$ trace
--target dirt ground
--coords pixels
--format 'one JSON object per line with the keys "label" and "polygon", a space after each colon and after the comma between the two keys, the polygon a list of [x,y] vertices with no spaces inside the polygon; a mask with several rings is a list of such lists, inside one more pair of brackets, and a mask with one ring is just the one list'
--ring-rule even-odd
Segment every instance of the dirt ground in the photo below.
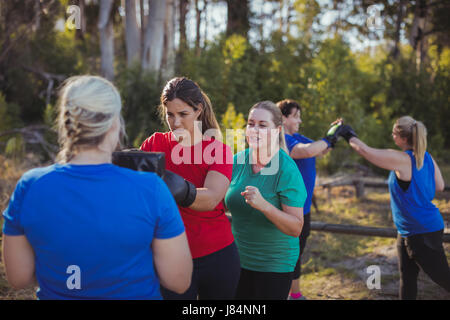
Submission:
{"label": "dirt ground", "polygon": [[[304,295],[310,300],[387,300],[398,299],[398,290],[399,276],[397,268],[397,257],[395,239],[389,238],[371,237],[312,231],[307,243],[304,255],[301,282],[301,288]],[[393,227],[387,190],[371,189],[366,190],[366,196],[362,199],[356,199],[353,187],[336,187],[329,193],[319,187],[315,191],[319,211],[312,209],[312,221],[318,221],[341,224],[348,224],[378,227]],[[19,165],[0,157],[0,211],[3,212],[17,180],[26,169],[36,165],[36,159],[31,158]],[[435,284],[421,271],[419,276],[418,287],[418,299],[445,300],[450,300],[450,294]],[[13,290],[6,282],[3,266],[0,270],[0,300],[36,299],[34,289],[20,290]],[[450,217],[450,192],[439,194],[434,202],[439,208],[446,220]],[[381,285],[380,289],[369,289],[366,283],[371,274],[367,271],[369,266],[379,266]],[[450,243],[444,244],[448,260],[450,261]],[[446,229],[446,233],[450,233],[450,229]]]}
{"label": "dirt ground", "polygon": [[[312,231],[307,243],[304,255],[301,282],[301,288],[304,295],[307,299],[353,300],[367,299],[374,300],[393,300],[398,299],[399,278],[396,240],[392,238],[370,237],[327,233],[316,231]],[[312,221],[322,221],[332,223],[341,223],[380,227],[393,227],[389,203],[389,194],[383,190],[369,190],[364,199],[355,199],[353,187],[333,187],[331,199],[325,191],[316,188],[315,193],[318,203],[319,213],[312,209]],[[420,270],[418,284],[418,300],[450,300],[450,293],[434,283],[424,272]],[[366,283],[373,272],[367,270],[369,266],[378,266],[380,270],[381,285],[379,289],[369,289]],[[441,194],[435,202],[447,219],[450,211],[450,203],[448,195]],[[447,255],[447,259],[450,263],[450,243],[445,243],[444,247]]]}

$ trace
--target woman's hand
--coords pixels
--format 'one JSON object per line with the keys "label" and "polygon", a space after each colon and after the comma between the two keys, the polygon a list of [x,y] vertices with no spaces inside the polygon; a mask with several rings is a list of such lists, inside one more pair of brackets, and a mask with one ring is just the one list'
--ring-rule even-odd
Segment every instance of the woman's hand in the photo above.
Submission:
{"label": "woman's hand", "polygon": [[241,194],[245,199],[246,203],[247,203],[252,207],[260,211],[264,211],[269,203],[263,198],[257,187],[251,186],[246,186],[245,191],[241,192]]}

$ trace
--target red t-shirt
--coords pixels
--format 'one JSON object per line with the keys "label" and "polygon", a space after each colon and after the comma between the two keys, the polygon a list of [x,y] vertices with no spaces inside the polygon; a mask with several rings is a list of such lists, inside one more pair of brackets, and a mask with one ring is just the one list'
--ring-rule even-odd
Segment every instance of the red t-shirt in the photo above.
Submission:
{"label": "red t-shirt", "polygon": [[[198,188],[204,187],[205,179],[209,171],[216,171],[222,174],[231,181],[233,162],[233,156],[230,148],[226,145],[217,140],[204,141],[193,146],[188,147],[184,147],[174,139],[172,132],[163,133],[157,132],[144,141],[140,148],[142,151],[161,152],[165,152],[166,168],[194,184]],[[211,211],[196,211],[189,208],[185,208],[178,206],[184,223],[192,257],[196,258],[208,255],[226,247],[231,244],[234,240],[231,230],[231,225],[225,214],[225,208],[223,200]]]}

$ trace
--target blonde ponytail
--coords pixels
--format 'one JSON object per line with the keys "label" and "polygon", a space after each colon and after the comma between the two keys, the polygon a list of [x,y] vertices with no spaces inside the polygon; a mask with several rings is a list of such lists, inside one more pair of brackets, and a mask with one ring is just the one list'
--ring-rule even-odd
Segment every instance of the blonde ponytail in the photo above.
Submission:
{"label": "blonde ponytail", "polygon": [[413,150],[415,155],[416,161],[416,165],[417,169],[420,169],[423,165],[424,157],[427,146],[427,132],[426,128],[423,123],[419,121],[415,121],[413,125],[412,134],[412,140]]}
{"label": "blonde ponytail", "polygon": [[427,130],[425,126],[422,122],[414,120],[411,116],[403,116],[397,120],[394,126],[400,137],[407,139],[407,143],[413,148],[414,155],[416,160],[416,167],[419,171],[422,167],[427,146]]}

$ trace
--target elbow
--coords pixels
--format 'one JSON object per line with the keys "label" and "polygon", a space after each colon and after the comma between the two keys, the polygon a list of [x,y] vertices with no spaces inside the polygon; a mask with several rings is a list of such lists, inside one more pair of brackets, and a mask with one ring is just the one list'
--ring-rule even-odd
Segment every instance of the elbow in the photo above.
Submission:
{"label": "elbow", "polygon": [[167,290],[168,289],[178,294],[182,294],[186,292],[189,288],[191,286],[191,282],[193,266],[192,260],[189,260],[189,265],[184,267],[184,269],[180,271],[178,275],[174,277],[175,281],[173,281],[171,286],[167,286]]}
{"label": "elbow", "polygon": [[34,285],[34,277],[28,278],[23,278],[19,277],[17,278],[7,277],[7,280],[9,284],[12,288],[16,290],[20,290],[28,288]]}
{"label": "elbow", "polygon": [[436,186],[436,190],[439,192],[443,192],[445,190],[445,186],[444,184],[440,184]]}
{"label": "elbow", "polygon": [[222,200],[222,199],[211,198],[205,205],[202,209],[204,209],[201,211],[213,211]]}
{"label": "elbow", "polygon": [[300,237],[303,227],[303,217],[302,219],[298,221],[299,222],[295,224],[295,228],[289,233],[289,235],[297,238]]}
{"label": "elbow", "polygon": [[213,211],[219,203],[221,201],[211,201],[206,207],[204,211]]}
{"label": "elbow", "polygon": [[294,230],[289,234],[287,235],[289,235],[296,238],[300,237],[301,231],[300,229],[300,232],[299,232],[295,230]]}
{"label": "elbow", "polygon": [[184,294],[189,288],[191,284],[191,277],[188,278],[190,279],[187,279],[175,288],[174,289],[173,291],[178,294]]}

